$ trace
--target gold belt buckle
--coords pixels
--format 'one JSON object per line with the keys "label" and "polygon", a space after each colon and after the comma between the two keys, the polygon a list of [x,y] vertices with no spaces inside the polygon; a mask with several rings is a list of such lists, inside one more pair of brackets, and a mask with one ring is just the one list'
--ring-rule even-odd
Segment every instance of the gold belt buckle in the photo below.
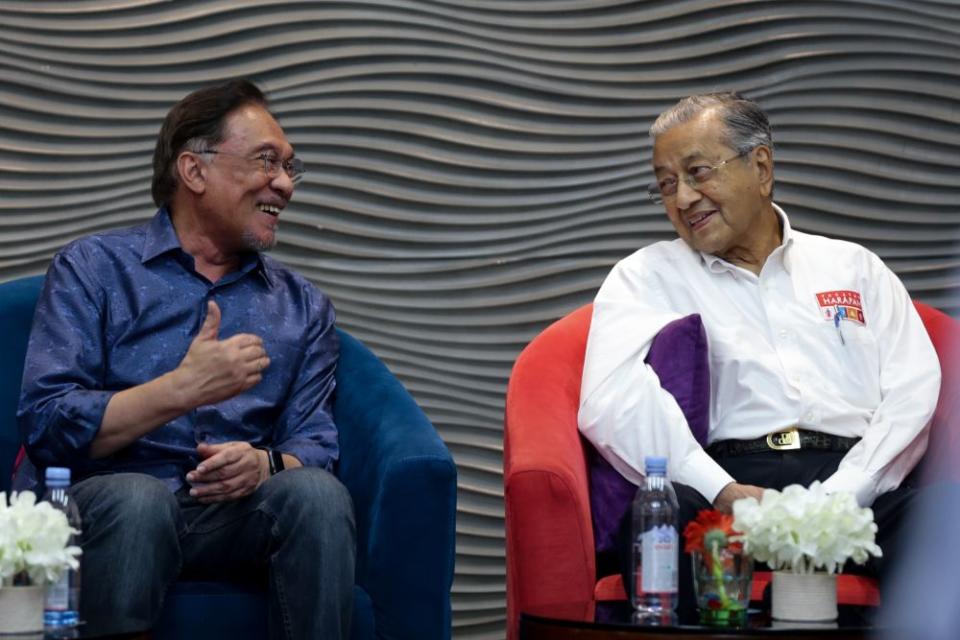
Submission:
{"label": "gold belt buckle", "polygon": [[795,427],[783,431],[772,433],[766,437],[766,441],[769,448],[776,450],[795,450],[801,448],[800,437],[797,428]]}

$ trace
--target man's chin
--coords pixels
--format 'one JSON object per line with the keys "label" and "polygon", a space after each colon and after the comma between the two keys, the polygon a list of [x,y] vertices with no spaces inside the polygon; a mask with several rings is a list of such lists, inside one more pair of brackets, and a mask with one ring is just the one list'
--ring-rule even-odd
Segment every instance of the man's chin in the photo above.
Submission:
{"label": "man's chin", "polygon": [[250,233],[245,233],[243,239],[245,248],[251,251],[264,252],[271,250],[276,246],[277,242],[276,234],[272,233],[261,235]]}
{"label": "man's chin", "polygon": [[681,237],[688,246],[695,251],[708,253],[712,255],[711,246],[712,243],[706,242],[701,238],[697,238],[690,234],[683,234]]}

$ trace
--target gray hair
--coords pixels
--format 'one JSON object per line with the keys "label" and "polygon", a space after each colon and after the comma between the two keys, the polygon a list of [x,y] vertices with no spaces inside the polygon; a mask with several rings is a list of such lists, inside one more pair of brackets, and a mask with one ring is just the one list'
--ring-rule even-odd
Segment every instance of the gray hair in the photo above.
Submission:
{"label": "gray hair", "polygon": [[718,108],[724,127],[723,134],[728,145],[739,153],[745,153],[761,145],[773,150],[772,130],[767,116],[757,103],[735,92],[721,92],[689,96],[683,99],[662,113],[651,126],[649,132],[654,139],[677,125],[687,122],[707,109]]}

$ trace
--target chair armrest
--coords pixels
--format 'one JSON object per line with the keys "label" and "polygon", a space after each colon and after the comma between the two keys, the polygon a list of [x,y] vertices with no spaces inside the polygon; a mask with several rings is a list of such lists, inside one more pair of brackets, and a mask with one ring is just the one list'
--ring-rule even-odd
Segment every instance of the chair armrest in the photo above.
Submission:
{"label": "chair armrest", "polygon": [[401,384],[365,346],[345,332],[338,330],[341,348],[333,415],[339,431],[341,455],[337,473],[353,498],[357,527],[357,583],[371,596],[378,635],[398,639],[449,638],[451,630],[450,590],[453,576],[456,504],[456,465],[433,426]]}
{"label": "chair armrest", "polygon": [[927,330],[937,354],[941,370],[941,388],[937,406],[932,419],[927,450],[921,462],[921,478],[926,482],[949,481],[960,482],[960,471],[956,462],[960,459],[960,396],[956,392],[960,385],[960,323],[937,309],[915,301],[915,306]]}
{"label": "chair armrest", "polygon": [[561,397],[558,388],[579,390],[579,372],[556,369],[548,371],[524,361],[532,355],[528,348],[517,359],[508,387],[505,420],[504,473],[508,598],[508,638],[516,627],[520,611],[528,606],[592,599],[596,580],[596,564],[584,450],[576,422],[575,398]]}
{"label": "chair armrest", "polygon": [[16,418],[23,373],[24,360],[35,307],[43,281],[43,276],[34,276],[10,281],[0,284],[0,351],[3,355],[4,366],[0,371],[0,491],[10,490],[11,472],[21,444]]}

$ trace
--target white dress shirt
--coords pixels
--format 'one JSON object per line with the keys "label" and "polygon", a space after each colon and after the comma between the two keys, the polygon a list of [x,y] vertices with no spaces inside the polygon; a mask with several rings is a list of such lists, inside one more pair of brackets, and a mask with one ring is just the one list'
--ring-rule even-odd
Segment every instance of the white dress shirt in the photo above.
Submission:
{"label": "white dress shirt", "polygon": [[618,472],[636,484],[641,482],[645,455],[667,455],[670,478],[694,488],[712,502],[725,485],[734,481],[696,442],[677,403],[644,360],[653,338],[666,323],[694,312],[702,316],[710,351],[710,408],[708,441],[755,438],[793,426],[839,436],[863,438],[844,457],[835,473],[823,483],[829,490],[853,492],[861,505],[869,506],[879,494],[897,488],[925,452],[930,419],[937,403],[941,372],[934,348],[904,286],[875,254],[856,244],[793,231],[782,209],[775,207],[782,221],[783,241],[766,260],[759,276],[711,255],[694,251],[680,239],[652,244],[619,262],[604,282],[595,301],[582,382],[579,421],[581,431]]}

